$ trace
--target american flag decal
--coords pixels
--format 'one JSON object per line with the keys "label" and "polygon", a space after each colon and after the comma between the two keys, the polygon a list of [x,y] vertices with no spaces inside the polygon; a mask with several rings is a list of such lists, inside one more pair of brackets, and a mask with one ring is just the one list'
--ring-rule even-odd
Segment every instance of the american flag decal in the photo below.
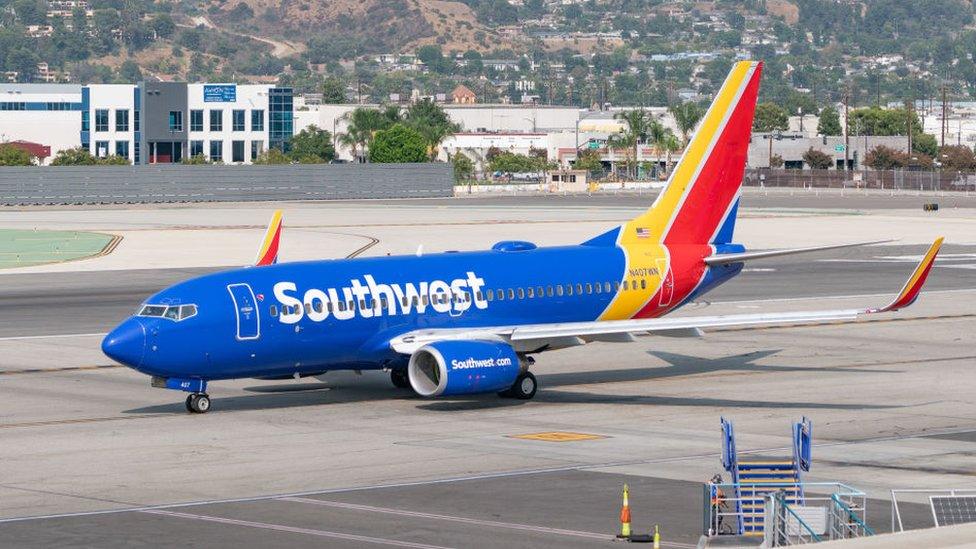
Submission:
{"label": "american flag decal", "polygon": [[650,232],[648,228],[642,227],[637,227],[636,230],[636,234],[638,238],[647,238],[650,236]]}

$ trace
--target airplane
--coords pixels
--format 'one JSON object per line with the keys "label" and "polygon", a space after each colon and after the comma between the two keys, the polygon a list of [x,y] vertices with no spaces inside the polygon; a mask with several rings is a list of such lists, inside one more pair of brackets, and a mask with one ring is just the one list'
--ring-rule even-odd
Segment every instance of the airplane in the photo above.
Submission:
{"label": "airplane", "polygon": [[629,342],[638,334],[693,337],[715,327],[793,325],[853,320],[861,315],[894,311],[914,303],[931,269],[943,239],[936,239],[893,302],[877,308],[670,318],[664,316],[738,275],[748,261],[783,255],[878,243],[872,242],[753,252],[732,240],[762,67],[760,62],[735,63],[659,196],[644,214],[579,244],[541,248],[527,241],[500,241],[489,250],[278,263],[283,216],[276,210],[253,265],[196,277],[165,289],[154,295],[103,339],[102,350],[109,358],[150,376],[152,386],[186,392],[186,410],[197,414],[212,409],[207,387],[211,381],[245,378],[282,379],[318,376],[333,370],[387,370],[395,387],[410,388],[422,397],[496,393],[507,398],[532,399],[539,384],[530,369],[539,353],[594,342]]}

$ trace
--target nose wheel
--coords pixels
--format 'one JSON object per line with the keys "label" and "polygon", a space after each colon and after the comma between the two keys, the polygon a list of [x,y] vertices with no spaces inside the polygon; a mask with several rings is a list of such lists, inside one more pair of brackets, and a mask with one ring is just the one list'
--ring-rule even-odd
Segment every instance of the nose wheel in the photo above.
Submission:
{"label": "nose wheel", "polygon": [[538,384],[535,376],[530,372],[524,372],[518,376],[513,384],[509,389],[499,392],[498,395],[504,398],[513,398],[521,400],[528,400],[533,398],[536,393]]}
{"label": "nose wheel", "polygon": [[210,410],[211,404],[210,397],[204,393],[195,393],[190,395],[186,398],[185,405],[187,410],[192,413],[202,414],[207,412]]}

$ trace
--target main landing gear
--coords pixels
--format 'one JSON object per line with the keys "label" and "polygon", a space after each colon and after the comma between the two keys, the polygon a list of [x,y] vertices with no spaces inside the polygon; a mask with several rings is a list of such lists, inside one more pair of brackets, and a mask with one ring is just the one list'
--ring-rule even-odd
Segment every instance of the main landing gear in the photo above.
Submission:
{"label": "main landing gear", "polygon": [[531,372],[526,371],[520,374],[516,379],[512,386],[508,389],[498,393],[499,396],[505,398],[513,398],[521,400],[528,400],[533,398],[536,393],[538,385],[536,378]]}
{"label": "main landing gear", "polygon": [[211,406],[211,403],[209,395],[202,393],[195,393],[189,395],[186,399],[185,404],[188,411],[192,413],[202,414],[208,412]]}

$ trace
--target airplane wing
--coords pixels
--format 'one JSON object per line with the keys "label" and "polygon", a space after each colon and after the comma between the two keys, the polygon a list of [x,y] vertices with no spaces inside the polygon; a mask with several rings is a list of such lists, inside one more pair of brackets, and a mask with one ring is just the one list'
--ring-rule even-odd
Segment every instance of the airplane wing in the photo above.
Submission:
{"label": "airplane wing", "polygon": [[535,352],[584,344],[589,341],[632,341],[634,333],[670,336],[697,335],[705,328],[805,325],[836,321],[852,321],[861,315],[894,311],[911,305],[917,298],[934,262],[943,240],[940,236],[931,246],[897,296],[888,304],[880,308],[828,310],[800,312],[744,314],[709,316],[558,323],[448,329],[417,330],[403,334],[391,340],[390,347],[398,353],[410,354],[428,343],[447,340],[495,340],[510,343],[517,352]]}
{"label": "airplane wing", "polygon": [[254,266],[258,266],[271,265],[277,263],[280,237],[282,226],[282,210],[276,210],[273,214],[271,221],[270,221],[255,260]]}
{"label": "airplane wing", "polygon": [[787,249],[737,253],[717,254],[704,258],[704,262],[709,265],[718,265],[743,262],[751,260],[803,253],[831,250],[852,247],[886,243],[893,242],[894,239],[862,242],[836,245],[832,245]]}

